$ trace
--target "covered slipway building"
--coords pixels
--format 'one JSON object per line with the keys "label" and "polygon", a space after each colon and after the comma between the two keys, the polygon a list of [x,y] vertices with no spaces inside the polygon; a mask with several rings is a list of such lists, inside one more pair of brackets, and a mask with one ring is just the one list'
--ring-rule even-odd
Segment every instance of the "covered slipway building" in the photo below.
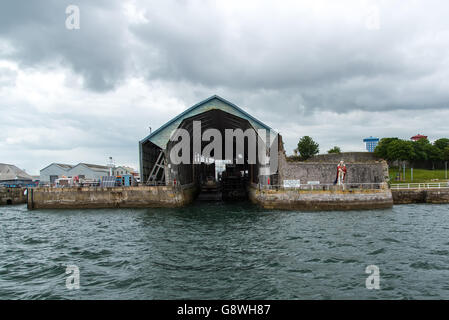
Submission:
{"label": "covered slipway building", "polygon": [[[227,167],[222,179],[233,179],[232,183],[241,185],[256,184],[273,184],[277,183],[278,172],[274,171],[278,168],[273,163],[277,161],[280,136],[268,126],[255,118],[236,105],[218,96],[215,95],[192,106],[156,130],[139,142],[141,182],[147,185],[196,185],[201,184],[205,176],[212,176],[215,171],[215,163],[208,164],[204,161],[194,164],[194,157],[199,155],[193,155],[193,137],[190,141],[190,163],[174,165],[170,160],[170,150],[178,141],[170,141],[171,134],[178,128],[186,129],[192,138],[193,136],[193,121],[201,121],[201,132],[211,128],[219,130],[222,137],[222,157],[226,157],[225,146],[225,129],[254,129],[256,133],[265,132],[258,129],[264,129],[268,136],[262,137],[257,134],[258,141],[264,141],[265,149],[269,163],[260,163],[258,156],[256,163],[248,161],[248,147],[249,139],[244,138],[244,155],[238,155],[236,151],[236,141],[234,137],[233,148],[233,159],[223,159],[233,163]],[[209,141],[201,141],[201,150],[211,142]],[[242,172],[241,177],[236,176],[235,172]],[[269,171],[270,164],[274,170]],[[263,148],[257,148],[258,153]]]}

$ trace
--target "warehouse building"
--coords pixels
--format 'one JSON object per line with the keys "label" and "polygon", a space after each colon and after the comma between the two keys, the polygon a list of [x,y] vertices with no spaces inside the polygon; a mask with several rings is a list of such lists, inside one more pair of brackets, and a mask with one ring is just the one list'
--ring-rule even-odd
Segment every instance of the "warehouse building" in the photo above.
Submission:
{"label": "warehouse building", "polygon": [[28,174],[14,165],[0,163],[0,185],[11,185],[24,186],[32,183],[34,178]]}
{"label": "warehouse building", "polygon": [[53,163],[40,170],[40,182],[44,184],[51,183],[52,185],[55,181],[55,180],[63,176],[68,176],[68,170],[72,168],[73,166],[68,164],[54,163]]}
{"label": "warehouse building", "polygon": [[115,176],[122,175],[134,175],[132,176],[138,175],[138,174],[135,169],[132,168],[127,166],[118,166],[113,169],[113,173]]}
{"label": "warehouse building", "polygon": [[[204,187],[204,194],[219,184],[214,180],[219,176],[220,188],[214,188],[218,199],[221,187],[223,198],[233,197],[237,198],[246,196],[246,191],[249,184],[260,184],[265,185],[278,183],[277,166],[279,135],[266,125],[252,116],[236,105],[216,95],[196,104],[183,112],[143,139],[139,143],[141,183],[148,185],[174,185],[189,186],[194,185]],[[185,136],[186,149],[181,152],[186,161],[171,161],[180,154],[178,147],[179,140],[171,135],[179,129]],[[209,149],[212,143],[216,146],[206,159],[202,151]],[[202,134],[208,131],[214,133],[213,141],[207,140]],[[233,135],[236,131],[242,133],[239,140]],[[259,156],[269,161],[261,162]],[[243,133],[250,133],[245,137]],[[196,129],[199,123],[200,129]]]}
{"label": "warehouse building", "polygon": [[71,178],[77,176],[82,179],[88,179],[99,180],[103,176],[110,176],[110,168],[106,166],[93,164],[84,163],[80,163],[76,165],[65,164],[57,163],[53,163],[40,170],[40,184],[51,184],[55,183],[56,179],[63,177]]}
{"label": "warehouse building", "polygon": [[80,163],[68,170],[68,177],[73,177],[77,176],[81,179],[90,179],[97,180],[101,179],[101,177],[110,175],[110,168],[106,166],[101,165],[82,163]]}

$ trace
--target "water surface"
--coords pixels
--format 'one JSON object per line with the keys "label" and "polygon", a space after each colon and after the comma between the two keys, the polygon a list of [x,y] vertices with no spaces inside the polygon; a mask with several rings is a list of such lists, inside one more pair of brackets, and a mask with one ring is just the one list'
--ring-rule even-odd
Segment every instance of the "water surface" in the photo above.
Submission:
{"label": "water surface", "polygon": [[[27,211],[25,205],[0,207],[0,299],[422,299],[449,299],[449,205],[403,205],[384,210],[335,212],[299,212],[263,210],[248,204],[201,203],[180,209],[112,209],[78,210],[43,210]],[[380,290],[368,290],[365,286],[366,274],[365,269],[370,264],[380,268]],[[67,290],[65,269],[67,265],[79,266],[81,289]]]}

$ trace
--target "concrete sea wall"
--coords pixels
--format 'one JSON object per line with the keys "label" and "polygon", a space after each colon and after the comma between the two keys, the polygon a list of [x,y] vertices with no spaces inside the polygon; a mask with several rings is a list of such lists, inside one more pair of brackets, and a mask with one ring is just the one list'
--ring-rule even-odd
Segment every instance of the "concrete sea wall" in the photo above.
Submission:
{"label": "concrete sea wall", "polygon": [[[12,188],[8,191],[7,189],[0,189],[0,205],[27,203],[28,209],[55,208],[127,208],[150,207],[180,207],[191,203],[195,198],[198,191],[196,187],[176,188],[169,186],[142,186],[140,187],[125,187],[103,188],[88,187],[78,188],[29,188],[27,197],[23,195],[23,189]],[[249,189],[249,197],[252,202],[269,209],[302,210],[339,210],[388,208],[395,204],[430,203],[434,204],[449,203],[449,189],[391,190],[386,188],[380,189],[326,190],[264,189],[260,190],[252,185]]]}
{"label": "concrete sea wall", "polygon": [[27,204],[29,209],[58,208],[128,208],[151,207],[178,207],[186,205],[193,201],[197,191],[196,187],[192,186],[183,188],[170,186],[140,186],[136,187],[80,187],[58,188],[30,188],[28,192]]}
{"label": "concrete sea wall", "polygon": [[425,203],[440,204],[449,203],[449,188],[442,189],[398,189],[400,190],[391,189],[394,202],[394,204],[404,204],[421,203]]}
{"label": "concrete sea wall", "polygon": [[25,189],[21,188],[0,188],[0,205],[19,204],[20,204],[26,203],[27,197],[23,194]]}
{"label": "concrete sea wall", "polygon": [[271,189],[261,190],[250,186],[249,192],[249,196],[252,202],[257,204],[264,208],[271,209],[300,210],[342,210],[365,209],[374,209],[389,208],[393,206],[393,200],[391,190],[386,188],[382,189],[364,190],[331,190],[327,191],[319,190],[290,190],[286,189],[276,190]]}
{"label": "concrete sea wall", "polygon": [[[255,203],[266,208],[297,210],[342,210],[388,208],[393,206],[393,198],[387,184],[389,174],[387,162],[377,158],[374,154],[366,152],[353,152],[347,153],[318,155],[306,161],[297,161],[293,158],[287,158],[282,142],[280,140],[278,158],[279,175],[274,187],[269,189],[259,189],[253,185],[249,188],[249,197]],[[340,160],[346,161],[347,173],[345,181],[346,190],[333,185],[337,174],[337,167]],[[286,180],[296,180],[298,184],[306,185],[310,182],[316,185],[316,190],[311,190],[307,188],[293,189],[283,188]]]}

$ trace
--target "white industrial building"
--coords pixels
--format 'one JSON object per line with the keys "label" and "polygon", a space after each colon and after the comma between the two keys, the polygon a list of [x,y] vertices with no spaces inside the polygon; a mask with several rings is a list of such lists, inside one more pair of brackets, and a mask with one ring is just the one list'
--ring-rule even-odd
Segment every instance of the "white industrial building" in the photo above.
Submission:
{"label": "white industrial building", "polygon": [[52,184],[59,178],[65,177],[70,178],[77,176],[82,179],[90,179],[97,180],[101,179],[101,177],[110,175],[110,168],[106,166],[93,164],[81,163],[74,165],[57,163],[53,163],[40,171],[40,184]]}
{"label": "white industrial building", "polygon": [[81,179],[92,179],[97,180],[101,179],[101,177],[110,175],[110,168],[106,166],[100,165],[90,164],[84,163],[80,163],[68,170],[68,177],[73,177],[77,176]]}
{"label": "white industrial building", "polygon": [[136,175],[136,170],[130,167],[126,166],[118,166],[113,169],[113,173],[115,176],[122,175]]}
{"label": "white industrial building", "polygon": [[68,164],[54,163],[53,163],[40,170],[40,183],[46,184],[47,183],[54,183],[56,179],[57,179],[64,176],[67,177],[68,175],[68,170],[72,168],[73,166]]}

